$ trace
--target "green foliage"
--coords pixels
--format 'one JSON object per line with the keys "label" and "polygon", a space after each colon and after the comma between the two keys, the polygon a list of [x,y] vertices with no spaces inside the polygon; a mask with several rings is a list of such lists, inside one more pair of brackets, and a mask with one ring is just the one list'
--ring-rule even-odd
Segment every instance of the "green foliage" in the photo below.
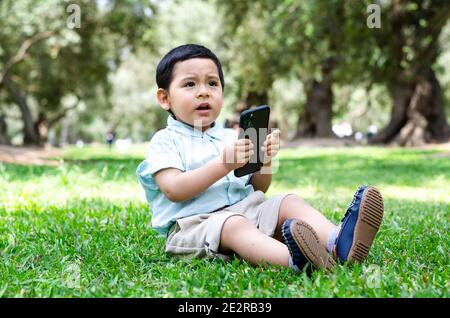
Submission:
{"label": "green foliage", "polygon": [[[367,33],[370,41],[375,40],[374,50],[367,68],[367,72],[371,77],[373,82],[381,82],[390,85],[399,80],[411,80],[421,67],[434,64],[440,52],[439,37],[450,16],[450,3],[446,1],[436,0],[425,1],[411,0],[397,3],[393,1],[380,1],[381,11],[382,27]],[[361,2],[368,5],[374,1],[366,0]]]}
{"label": "green foliage", "polygon": [[[244,4],[239,1],[220,2],[230,27],[226,29],[231,42],[239,46],[240,50],[232,50],[238,55],[242,55],[254,64],[260,74],[253,72],[256,81],[273,76],[286,76],[293,72],[304,82],[313,78],[320,79],[322,63],[328,58],[332,57],[337,65],[336,79],[346,83],[363,80],[353,75],[361,72],[370,55],[372,41],[367,35],[368,29],[365,24],[366,16],[365,5],[357,1],[333,1],[274,1],[252,2]],[[248,74],[246,69],[241,73]],[[255,50],[257,53],[248,53]]]}
{"label": "green foliage", "polygon": [[230,262],[215,260],[180,260],[169,257],[164,253],[164,242],[150,226],[151,216],[142,191],[135,176],[135,168],[144,156],[145,148],[135,148],[129,155],[103,148],[70,148],[59,167],[0,165],[0,297],[266,297],[449,297],[449,231],[450,203],[448,195],[450,162],[447,154],[437,150],[388,149],[378,148],[316,149],[303,148],[281,150],[280,166],[267,197],[280,193],[293,192],[305,198],[309,203],[336,223],[341,219],[358,184],[370,184],[379,188],[385,200],[385,217],[367,262],[353,266],[341,266],[332,274],[315,271],[311,277],[278,267],[252,266],[236,259]]}
{"label": "green foliage", "polygon": [[[224,110],[219,118],[221,122],[232,113],[238,103],[253,94],[261,99],[267,97],[274,110],[273,114],[287,133],[295,130],[312,80],[320,81],[325,61],[334,61],[333,82],[334,103],[333,108],[334,122],[348,121],[356,124],[355,129],[364,130],[371,124],[381,126],[388,122],[390,101],[389,82],[401,72],[414,73],[414,68],[429,58],[425,48],[437,38],[436,30],[445,22],[449,12],[447,2],[439,0],[425,1],[412,0],[404,2],[395,10],[393,1],[353,0],[349,1],[329,0],[308,1],[286,0],[245,1],[237,0],[224,1],[178,0],[174,1],[120,0],[91,1],[87,0],[61,1],[2,0],[0,4],[0,72],[25,41],[42,32],[48,31],[55,32],[52,36],[33,45],[29,50],[24,60],[12,67],[10,75],[26,97],[34,118],[42,111],[51,119],[69,107],[78,106],[66,114],[65,120],[51,129],[50,140],[57,144],[66,131],[69,143],[81,139],[88,141],[103,141],[106,131],[115,128],[120,137],[130,137],[136,140],[147,140],[150,134],[164,126],[167,113],[161,110],[155,98],[155,68],[162,55],[175,46],[186,43],[199,43],[211,48],[223,62],[226,82]],[[434,67],[441,84],[448,117],[450,113],[448,46],[449,23],[442,33],[437,51],[428,50],[438,57]],[[16,141],[21,139],[22,120],[18,108],[3,84],[0,88],[0,113],[6,113],[10,136]],[[69,29],[67,25],[67,6],[73,3],[81,7],[81,29]],[[367,6],[374,3],[381,6],[381,29],[367,27]],[[404,17],[410,25],[400,32],[406,40],[402,44],[394,38],[396,30],[395,18]]]}
{"label": "green foliage", "polygon": [[[0,3],[0,18],[2,22],[0,33],[0,70],[15,55],[23,43],[37,34],[50,31],[53,35],[32,45],[23,60],[12,67],[9,75],[18,85],[24,96],[31,100],[34,107],[33,112],[46,114],[47,118],[57,115],[65,108],[76,105],[81,108],[77,115],[88,121],[90,117],[106,112],[110,107],[109,102],[97,103],[108,98],[112,90],[107,76],[120,65],[124,51],[131,51],[138,46],[150,46],[151,32],[155,5],[146,1],[135,0],[131,1],[106,1],[101,8],[99,2],[82,0],[69,2],[79,6],[81,15],[80,27],[71,29],[67,24],[70,13],[66,10],[69,3],[57,0],[38,2],[25,0],[17,1],[6,0]],[[0,102],[11,105],[13,98],[3,93],[0,97]],[[67,105],[64,101],[71,97],[75,99],[75,104]]]}
{"label": "green foliage", "polygon": [[[218,44],[219,38],[218,33],[221,22],[215,15],[215,10],[212,5],[202,1],[169,1],[158,3],[154,16],[149,17],[152,24],[143,32],[143,37],[151,42],[149,48],[146,43],[140,43],[127,49],[121,50],[120,59],[109,72],[108,80],[111,90],[111,94],[105,97],[99,92],[94,100],[87,105],[82,115],[71,113],[68,117],[71,133],[86,141],[103,141],[106,132],[111,129],[116,130],[118,138],[131,138],[135,141],[148,140],[150,135],[156,131],[165,127],[168,113],[159,107],[156,97],[157,86],[155,79],[156,67],[162,56],[175,46],[187,43],[197,43],[205,45],[213,50],[220,56],[223,51]],[[140,28],[145,29],[145,25],[140,25],[136,22]],[[208,31],[204,28],[208,24]],[[81,127],[78,122],[84,123]]]}
{"label": "green foliage", "polygon": [[[306,94],[314,80],[321,82],[324,68],[333,69],[332,77],[335,94],[333,109],[337,120],[342,119],[342,114],[354,112],[345,95],[340,93],[343,87],[355,91],[362,86],[364,90],[374,83],[367,69],[374,63],[380,63],[379,53],[375,48],[374,31],[366,27],[366,4],[360,1],[323,1],[277,1],[247,2],[237,1],[217,2],[223,13],[227,24],[224,30],[226,40],[231,52],[227,61],[232,76],[238,87],[236,93],[238,97],[244,97],[250,92],[262,93],[269,92],[270,102],[276,111],[274,115],[289,135],[297,129],[298,116],[302,114],[302,107],[306,100]],[[365,121],[370,123],[364,126],[363,131],[371,124],[380,124],[379,120],[372,116]],[[302,87],[291,91],[289,86],[283,87],[282,83],[294,84],[300,82],[296,87]],[[379,111],[386,112],[386,107],[377,107],[372,109],[372,113]],[[377,103],[369,100],[366,107]],[[349,121],[353,121],[351,113]],[[357,109],[364,105],[358,104]]]}

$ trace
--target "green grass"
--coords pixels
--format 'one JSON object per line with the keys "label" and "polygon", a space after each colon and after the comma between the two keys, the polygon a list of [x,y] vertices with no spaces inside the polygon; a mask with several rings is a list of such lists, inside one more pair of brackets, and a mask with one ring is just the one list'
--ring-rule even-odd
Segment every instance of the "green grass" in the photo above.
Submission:
{"label": "green grass", "polygon": [[438,150],[419,150],[375,148],[307,149],[283,150],[280,154],[280,165],[267,196],[285,192],[297,193],[335,222],[340,220],[358,185],[370,184],[380,188],[385,200],[385,219],[366,263],[353,266],[341,266],[334,273],[314,272],[311,277],[278,267],[255,267],[237,260],[229,262],[207,259],[187,261],[171,258],[164,254],[164,240],[158,237],[150,225],[151,217],[141,189],[135,176],[135,170],[145,153],[143,148],[133,149],[132,154],[122,154],[103,148],[72,148],[67,151],[60,167],[0,165],[0,296],[7,297],[252,297],[449,297],[450,283],[449,253],[450,177],[450,157],[440,155]]}

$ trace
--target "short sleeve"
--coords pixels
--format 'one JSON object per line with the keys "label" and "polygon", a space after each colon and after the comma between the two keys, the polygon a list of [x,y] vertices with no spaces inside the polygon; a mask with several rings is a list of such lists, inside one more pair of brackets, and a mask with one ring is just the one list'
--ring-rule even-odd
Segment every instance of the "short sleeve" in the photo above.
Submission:
{"label": "short sleeve", "polygon": [[153,174],[163,169],[168,168],[175,168],[184,171],[184,166],[183,161],[174,141],[170,135],[167,131],[161,131],[154,136],[150,142],[149,147],[147,153],[146,161],[149,166],[149,173]]}
{"label": "short sleeve", "polygon": [[163,134],[162,131],[154,135],[154,136],[150,142],[146,158],[138,167],[136,173],[143,186],[153,190],[158,188],[153,177],[154,174],[159,171],[166,168],[175,168],[184,171],[184,165],[180,154],[174,142],[168,134]]}

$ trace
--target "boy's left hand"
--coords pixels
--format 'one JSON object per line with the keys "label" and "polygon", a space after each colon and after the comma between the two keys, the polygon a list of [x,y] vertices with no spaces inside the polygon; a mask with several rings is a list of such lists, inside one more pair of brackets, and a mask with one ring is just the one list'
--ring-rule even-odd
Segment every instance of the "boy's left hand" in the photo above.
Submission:
{"label": "boy's left hand", "polygon": [[271,163],[272,158],[276,156],[279,150],[280,146],[280,130],[278,129],[276,130],[275,130],[267,136],[261,149],[264,153],[264,159],[262,163],[267,164]]}

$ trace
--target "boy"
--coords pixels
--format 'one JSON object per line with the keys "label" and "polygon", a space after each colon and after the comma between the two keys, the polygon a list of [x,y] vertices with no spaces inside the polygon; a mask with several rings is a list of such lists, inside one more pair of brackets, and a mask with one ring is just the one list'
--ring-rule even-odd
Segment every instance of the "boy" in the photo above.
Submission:
{"label": "boy", "polygon": [[372,187],[360,187],[357,192],[340,225],[336,226],[295,194],[282,194],[266,199],[264,194],[270,186],[272,158],[277,155],[279,148],[279,130],[268,134],[263,147],[265,158],[263,169],[259,172],[239,178],[234,176],[233,170],[243,166],[253,154],[254,148],[249,139],[237,140],[237,131],[221,127],[215,122],[222,108],[224,81],[220,60],[210,50],[200,45],[189,44],[177,47],[168,52],[158,64],[156,78],[158,86],[157,97],[160,106],[171,114],[168,119],[166,128],[156,133],[150,143],[146,160],[137,167],[137,174],[153,213],[152,226],[161,234],[166,236],[166,252],[175,255],[185,255],[197,257],[212,256],[225,258],[234,253],[253,264],[266,263],[280,265],[299,271],[308,266],[330,270],[337,262],[360,262],[366,258],[382,219],[383,205],[380,193]]}

